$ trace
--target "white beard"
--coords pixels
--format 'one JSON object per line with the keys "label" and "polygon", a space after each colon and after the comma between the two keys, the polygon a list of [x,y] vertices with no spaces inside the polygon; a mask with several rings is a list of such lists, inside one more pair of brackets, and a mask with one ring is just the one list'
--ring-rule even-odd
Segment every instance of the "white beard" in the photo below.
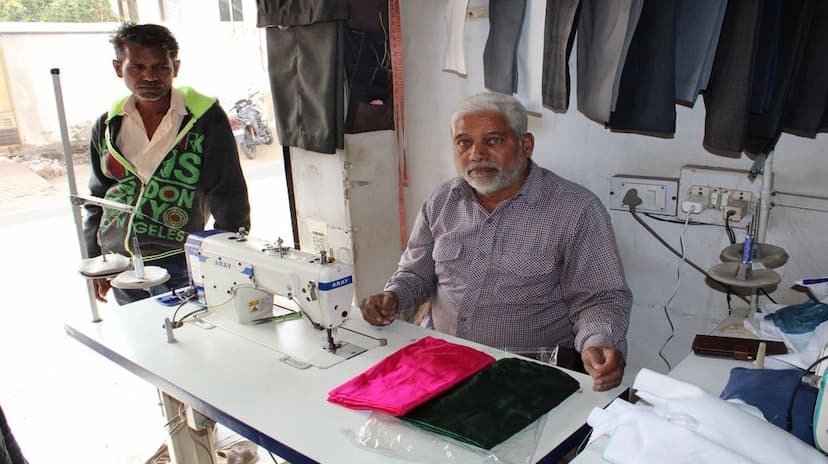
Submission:
{"label": "white beard", "polygon": [[[517,164],[512,171],[504,172],[503,168],[497,164],[489,162],[478,162],[469,164],[465,167],[465,171],[461,171],[460,174],[473,189],[479,193],[484,195],[489,194],[509,186],[519,177],[526,165]],[[497,174],[493,177],[485,179],[476,177],[470,175],[471,170],[480,168],[493,168],[497,170]],[[460,170],[458,165],[458,171]]]}

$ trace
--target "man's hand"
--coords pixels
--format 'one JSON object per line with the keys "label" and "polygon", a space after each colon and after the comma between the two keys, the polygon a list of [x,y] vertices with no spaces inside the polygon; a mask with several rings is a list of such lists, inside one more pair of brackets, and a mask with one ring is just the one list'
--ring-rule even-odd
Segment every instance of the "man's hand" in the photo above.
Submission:
{"label": "man's hand", "polygon": [[380,294],[373,295],[368,297],[363,300],[360,306],[364,319],[372,325],[384,326],[389,324],[399,317],[398,307],[398,300],[395,293],[387,291]]}
{"label": "man's hand", "polygon": [[609,347],[601,346],[595,346],[585,349],[581,355],[585,370],[593,377],[593,390],[598,391],[605,391],[620,384],[623,375],[625,364],[623,356],[619,351]]}
{"label": "man's hand", "polygon": [[98,301],[106,303],[106,295],[109,290],[111,286],[109,279],[103,278],[96,278],[92,280],[96,298]]}

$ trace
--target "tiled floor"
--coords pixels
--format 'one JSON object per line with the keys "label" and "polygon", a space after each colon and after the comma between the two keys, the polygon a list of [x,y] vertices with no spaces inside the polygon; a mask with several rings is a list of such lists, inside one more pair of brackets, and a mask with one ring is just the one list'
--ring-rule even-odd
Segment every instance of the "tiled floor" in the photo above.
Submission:
{"label": "tiled floor", "polygon": [[[80,255],[64,179],[57,179],[47,188],[12,196],[16,201],[0,200],[0,350],[4,370],[0,376],[0,404],[25,455],[31,464],[142,464],[158,447],[165,437],[155,388],[64,334],[63,321],[67,314],[91,315],[85,288],[76,271]],[[277,229],[285,224],[286,199],[278,198],[283,184],[281,154],[274,144],[274,153],[269,156],[260,151],[258,159],[244,162],[254,211],[269,210],[271,214],[258,214],[253,229],[290,237],[290,224],[287,220],[287,231]],[[84,186],[87,172],[82,169],[76,174]],[[269,462],[270,458],[260,453],[259,462]]]}

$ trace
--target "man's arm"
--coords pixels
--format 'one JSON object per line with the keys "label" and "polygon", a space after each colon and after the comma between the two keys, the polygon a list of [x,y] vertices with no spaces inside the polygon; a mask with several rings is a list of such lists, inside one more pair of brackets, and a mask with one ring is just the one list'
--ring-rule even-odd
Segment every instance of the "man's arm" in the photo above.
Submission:
{"label": "man's arm", "polygon": [[595,198],[581,214],[576,233],[568,245],[565,258],[566,266],[561,283],[563,296],[569,308],[569,316],[574,326],[576,349],[581,352],[585,367],[595,380],[594,388],[604,390],[619,384],[623,373],[626,350],[626,334],[628,329],[632,296],[624,278],[623,271],[608,213],[601,203]]}
{"label": "man's arm", "polygon": [[[90,138],[90,162],[92,168],[88,185],[91,196],[103,198],[113,182],[103,175],[100,163],[100,146],[103,142],[103,122],[105,115],[96,122],[93,127]],[[94,257],[101,254],[101,250],[97,235],[104,209],[96,205],[85,205],[84,230],[84,236],[88,257]],[[95,278],[92,283],[97,301],[107,302],[106,295],[111,287],[110,281],[105,278]]]}
{"label": "man's arm", "polygon": [[[103,142],[103,122],[106,114],[97,120],[92,129],[90,137],[90,142],[89,146],[91,170],[88,186],[91,196],[102,198],[105,196],[107,190],[114,182],[103,174],[101,167],[100,152],[100,146]],[[83,228],[86,247],[89,257],[94,257],[100,255],[101,251],[97,235],[101,219],[103,214],[103,210],[100,206],[94,205],[84,205],[85,212]]]}
{"label": "man's arm", "polygon": [[204,183],[208,208],[215,220],[215,229],[227,231],[237,231],[241,226],[250,231],[250,209],[247,186],[241,167],[237,148],[227,116],[217,102],[203,117],[210,119],[206,122],[209,127],[205,135],[205,146],[210,147],[206,157],[203,168]]}
{"label": "man's arm", "polygon": [[[424,204],[419,213],[413,226],[406,249],[401,256],[397,270],[390,278],[385,287],[385,292],[363,300],[363,314],[367,321],[373,323],[372,319],[378,319],[389,323],[398,316],[407,319],[412,315],[413,311],[433,294],[436,282],[435,269],[432,253],[434,246],[434,239],[429,224],[426,205]],[[389,292],[393,297],[389,297]]]}

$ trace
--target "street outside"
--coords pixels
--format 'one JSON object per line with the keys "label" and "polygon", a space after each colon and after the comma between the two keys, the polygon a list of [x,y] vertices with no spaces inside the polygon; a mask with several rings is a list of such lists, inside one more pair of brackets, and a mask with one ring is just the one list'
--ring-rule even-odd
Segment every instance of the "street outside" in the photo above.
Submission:
{"label": "street outside", "polygon": [[[0,255],[3,259],[0,328],[0,350],[3,354],[4,370],[0,384],[0,402],[15,436],[30,463],[135,464],[144,462],[157,448],[166,435],[154,387],[66,335],[63,324],[68,318],[91,317],[85,283],[78,272],[81,255],[69,199],[67,176],[61,176],[47,180],[0,154]],[[250,194],[252,214],[252,235],[271,240],[281,237],[291,244],[292,234],[284,176],[281,147],[275,144],[259,147],[256,160],[241,159]],[[74,169],[79,193],[86,193],[89,164],[77,164]],[[110,297],[110,303],[98,305],[102,318],[118,307]]]}

